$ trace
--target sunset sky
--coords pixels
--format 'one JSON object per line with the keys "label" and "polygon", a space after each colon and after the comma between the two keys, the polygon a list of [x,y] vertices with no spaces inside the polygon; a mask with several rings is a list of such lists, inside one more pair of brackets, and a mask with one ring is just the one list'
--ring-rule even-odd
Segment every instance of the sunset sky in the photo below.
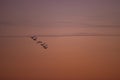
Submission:
{"label": "sunset sky", "polygon": [[[120,78],[120,0],[0,0],[0,80],[119,80]],[[103,36],[80,36],[58,37],[39,37],[38,40],[45,41],[48,45],[48,49],[44,49],[29,37],[3,37],[3,36],[36,35],[65,35],[82,34],[80,33],[89,34],[103,34]],[[105,34],[117,35],[119,36],[104,36]]]}

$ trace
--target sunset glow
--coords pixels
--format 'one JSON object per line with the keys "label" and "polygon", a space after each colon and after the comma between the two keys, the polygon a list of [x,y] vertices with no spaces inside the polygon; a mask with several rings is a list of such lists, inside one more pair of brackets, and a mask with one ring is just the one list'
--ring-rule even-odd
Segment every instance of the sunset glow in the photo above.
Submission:
{"label": "sunset glow", "polygon": [[[0,0],[0,80],[120,80],[120,0]],[[45,42],[45,46],[47,43],[48,48],[44,49],[40,44],[37,44],[37,40]],[[38,36],[36,41],[31,39],[32,35]]]}

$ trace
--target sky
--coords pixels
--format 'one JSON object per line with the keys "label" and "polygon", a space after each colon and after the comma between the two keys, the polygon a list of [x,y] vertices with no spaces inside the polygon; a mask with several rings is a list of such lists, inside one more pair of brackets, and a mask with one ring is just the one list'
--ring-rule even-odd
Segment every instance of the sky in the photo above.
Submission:
{"label": "sky", "polygon": [[[0,79],[3,80],[42,80],[116,80],[120,79],[120,21],[120,0],[0,0]],[[52,37],[39,37],[38,40],[42,40],[48,44],[48,49],[44,49],[29,37],[1,37],[5,36],[34,35],[73,35],[84,34],[100,34],[107,35],[105,34],[114,35],[118,36],[86,36]]]}

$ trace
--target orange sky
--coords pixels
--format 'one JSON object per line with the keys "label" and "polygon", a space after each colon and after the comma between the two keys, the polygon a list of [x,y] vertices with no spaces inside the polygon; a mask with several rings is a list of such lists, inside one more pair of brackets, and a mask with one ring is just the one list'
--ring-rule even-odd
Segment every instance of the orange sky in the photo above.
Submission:
{"label": "orange sky", "polygon": [[[8,35],[28,35],[39,34],[48,35],[55,34],[53,35],[60,34],[75,34],[84,33],[88,34],[93,33],[98,34],[96,33],[109,34],[120,34],[120,18],[119,14],[120,14],[119,6],[120,1],[116,0],[18,0],[1,0],[0,3],[0,32],[0,80],[119,80],[120,78],[120,36],[80,36],[74,37],[76,36],[66,37],[40,37],[37,39],[47,42],[49,48],[45,50],[29,37],[23,37],[13,38],[9,37],[3,38],[1,36]],[[44,55],[41,54],[44,53]]]}
{"label": "orange sky", "polygon": [[[0,60],[1,66],[0,65],[1,73],[0,71],[1,78],[18,79],[26,79],[24,80],[31,79],[46,79],[44,80],[51,79],[56,79],[60,80],[65,79],[73,79],[71,80],[77,79],[77,80],[81,79],[85,80],[90,79],[88,80],[98,79],[102,80],[103,79],[111,79],[109,80],[117,79],[115,80],[120,79],[119,75],[120,73],[120,63],[119,65],[120,57],[120,48],[120,44],[119,42],[120,38],[116,37],[68,37],[64,38],[39,38],[48,42],[49,48],[46,50],[42,49],[41,47],[35,44],[32,40],[28,38],[6,39],[2,39],[0,40],[1,44],[1,52],[0,56],[1,56]],[[46,55],[41,55],[42,52],[46,53],[44,54]]]}

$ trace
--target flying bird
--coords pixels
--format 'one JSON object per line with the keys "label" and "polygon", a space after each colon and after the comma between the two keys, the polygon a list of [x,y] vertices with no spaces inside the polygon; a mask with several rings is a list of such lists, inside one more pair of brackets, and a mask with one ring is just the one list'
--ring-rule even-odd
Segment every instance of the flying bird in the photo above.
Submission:
{"label": "flying bird", "polygon": [[49,46],[45,43],[41,43],[41,46],[45,49],[49,48],[47,47]]}
{"label": "flying bird", "polygon": [[37,36],[33,35],[35,36],[31,36],[31,39],[35,41],[37,41]]}

